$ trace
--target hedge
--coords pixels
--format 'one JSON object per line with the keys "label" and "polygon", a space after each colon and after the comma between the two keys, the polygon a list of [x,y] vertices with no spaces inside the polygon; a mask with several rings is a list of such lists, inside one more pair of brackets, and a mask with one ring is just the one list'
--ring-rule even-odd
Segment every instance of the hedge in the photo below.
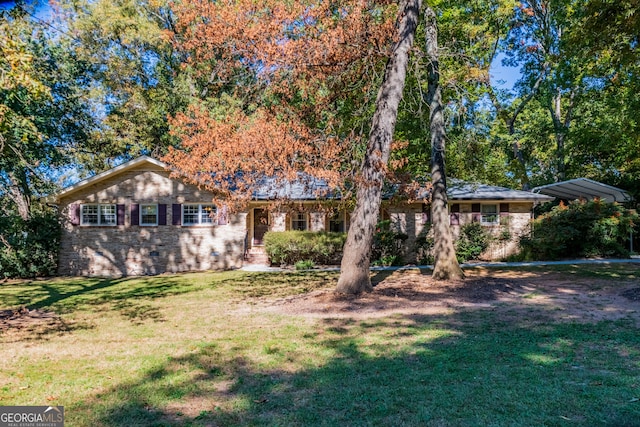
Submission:
{"label": "hedge", "polygon": [[264,237],[265,250],[271,264],[279,265],[284,264],[294,264],[300,261],[311,261],[316,264],[334,264],[339,263],[342,255],[342,251],[346,238],[346,233],[326,232],[292,231],[285,231],[283,232],[267,232]]}

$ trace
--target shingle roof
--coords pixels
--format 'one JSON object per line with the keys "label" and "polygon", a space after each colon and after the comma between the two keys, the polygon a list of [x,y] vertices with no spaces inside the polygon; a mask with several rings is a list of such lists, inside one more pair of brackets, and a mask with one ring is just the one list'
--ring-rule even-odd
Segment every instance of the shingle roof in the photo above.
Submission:
{"label": "shingle roof", "polygon": [[[253,193],[253,200],[273,200],[277,199],[300,200],[317,200],[326,199],[335,200],[341,197],[339,192],[330,189],[326,181],[303,174],[299,174],[299,178],[294,181],[289,181],[272,177],[266,177],[261,180]],[[477,183],[471,183],[450,178],[447,192],[450,200],[505,200],[546,201],[553,200],[553,197],[542,194]],[[57,200],[80,189],[130,169],[146,162],[159,167],[168,168],[166,164],[147,156],[143,156],[81,181],[62,190],[57,196]],[[428,192],[423,192],[420,198],[428,198]],[[393,191],[384,196],[390,197]]]}
{"label": "shingle roof", "polygon": [[316,178],[303,174],[299,174],[299,178],[294,181],[289,181],[270,177],[266,177],[260,180],[252,198],[256,200],[273,200],[277,199],[300,200],[339,199],[339,193],[332,191],[325,180]]}

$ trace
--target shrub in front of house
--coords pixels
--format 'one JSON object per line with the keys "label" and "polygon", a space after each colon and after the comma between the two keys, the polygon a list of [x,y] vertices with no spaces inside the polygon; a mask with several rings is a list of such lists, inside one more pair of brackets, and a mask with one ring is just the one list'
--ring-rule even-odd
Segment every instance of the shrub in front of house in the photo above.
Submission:
{"label": "shrub in front of house", "polygon": [[[464,262],[479,259],[480,255],[489,247],[493,238],[487,230],[478,222],[463,225],[460,230],[459,236],[455,243],[456,256],[459,262]],[[416,238],[415,246],[416,260],[419,265],[432,265],[435,261],[435,255],[434,251],[435,243],[432,231],[432,224],[425,224],[423,229]],[[510,234],[500,234],[499,240],[504,238],[509,239],[511,238]]]}
{"label": "shrub in front of house", "polygon": [[460,229],[460,234],[455,244],[456,252],[456,256],[459,262],[464,262],[478,259],[483,252],[488,248],[491,241],[491,237],[487,230],[478,222],[473,222],[463,225]]}
{"label": "shrub in front of house", "polygon": [[371,256],[372,264],[384,266],[401,265],[402,262],[403,248],[404,241],[408,238],[407,234],[399,231],[390,220],[382,220],[376,226],[376,230],[374,235]]}
{"label": "shrub in front of house", "polygon": [[309,270],[314,268],[315,267],[315,263],[311,260],[301,260],[296,262],[294,266],[297,271]]}
{"label": "shrub in front of house", "polygon": [[435,243],[433,236],[433,232],[431,234],[432,224],[428,223],[423,226],[423,228],[416,238],[415,245],[416,260],[419,265],[430,265],[434,264],[434,253],[433,251]]}
{"label": "shrub in front of house", "polygon": [[271,264],[280,265],[284,264],[293,265],[300,261],[311,262],[315,264],[335,264],[340,262],[343,248],[346,237],[346,233],[326,232],[292,231],[275,232],[266,232],[264,239],[265,250]]}
{"label": "shrub in front of house", "polygon": [[556,206],[549,212],[536,218],[533,222],[530,236],[523,237],[520,241],[522,259],[544,260],[579,257],[629,257],[628,241],[632,228],[638,231],[639,216],[635,211],[627,209],[620,205],[597,200],[593,201],[577,201]]}

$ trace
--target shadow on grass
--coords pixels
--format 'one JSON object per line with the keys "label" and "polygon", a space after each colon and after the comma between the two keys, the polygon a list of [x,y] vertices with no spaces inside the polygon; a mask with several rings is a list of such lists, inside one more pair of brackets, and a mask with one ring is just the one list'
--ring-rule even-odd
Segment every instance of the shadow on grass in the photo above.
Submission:
{"label": "shadow on grass", "polygon": [[[597,324],[562,324],[505,322],[485,311],[470,311],[448,316],[400,316],[372,321],[333,319],[320,322],[314,333],[305,335],[304,345],[332,355],[325,360],[311,362],[294,350],[268,347],[255,359],[250,356],[250,349],[237,349],[233,354],[225,353],[214,343],[202,345],[192,353],[166,361],[135,382],[120,384],[96,396],[92,401],[68,409],[70,420],[82,413],[83,422],[102,426],[221,425],[394,425],[456,426],[465,425],[569,425],[640,426],[640,334],[630,322],[604,322]],[[253,360],[268,358],[277,363],[269,366],[296,365],[298,370],[267,368]]]}
{"label": "shadow on grass", "polygon": [[[38,333],[29,338],[23,332],[19,336],[28,339],[36,339],[49,334],[57,334],[74,329],[76,325],[62,320],[61,316],[88,309],[93,310],[103,305],[105,310],[114,310],[136,325],[149,321],[160,322],[165,320],[162,313],[153,300],[181,294],[216,288],[217,292],[216,297],[233,301],[246,301],[252,298],[286,296],[304,293],[326,286],[336,280],[337,274],[333,272],[248,273],[233,271],[227,272],[183,274],[172,276],[154,276],[114,279],[76,278],[29,281],[0,288],[0,301],[7,309],[0,311],[13,312],[24,312],[21,328],[24,332],[37,327]],[[58,320],[55,324],[51,323],[51,330],[47,332],[43,322],[36,323],[29,320],[35,315],[42,316],[54,315]],[[15,328],[19,321],[4,325],[0,315],[0,333]]]}
{"label": "shadow on grass", "polygon": [[203,288],[207,284],[190,282],[188,275],[181,276],[160,276],[144,278],[103,279],[87,278],[75,278],[28,282],[13,286],[12,292],[2,292],[3,303],[15,309],[6,310],[24,314],[21,320],[26,324],[31,317],[53,316],[58,320],[52,333],[74,330],[73,325],[64,322],[60,316],[88,309],[94,310],[96,306],[106,305],[106,309],[115,310],[134,323],[141,323],[145,321],[164,321],[163,317],[158,308],[151,303],[154,299],[195,291]]}
{"label": "shadow on grass", "polygon": [[47,340],[54,336],[66,334],[75,331],[93,329],[94,326],[84,322],[74,321],[70,323],[54,313],[40,310],[29,310],[25,308],[17,310],[4,310],[0,311],[0,336],[4,345],[14,342],[27,341],[36,341]]}
{"label": "shadow on grass", "polygon": [[464,269],[465,271],[474,270],[486,271],[488,274],[502,272],[526,273],[534,274],[540,277],[559,274],[569,275],[575,278],[587,278],[611,280],[635,280],[640,279],[640,264],[636,263],[615,263],[613,264],[577,264],[555,265],[536,266],[514,267],[507,267],[495,266],[489,267],[483,266],[475,267],[471,266]]}
{"label": "shadow on grass", "polygon": [[3,295],[3,304],[16,307],[22,306],[31,310],[46,309],[53,309],[57,312],[71,312],[78,308],[83,307],[130,299],[142,298],[151,299],[188,292],[195,287],[186,280],[172,276],[166,277],[159,276],[152,278],[99,279],[87,278],[56,279],[45,281],[34,281],[12,286],[16,289],[13,294]]}
{"label": "shadow on grass", "polygon": [[329,286],[336,284],[339,273],[334,271],[319,271],[309,270],[301,272],[294,271],[276,272],[268,272],[248,273],[241,276],[236,276],[224,279],[218,282],[221,287],[227,287],[229,291],[234,294],[234,299],[238,299],[270,297],[289,296],[306,293]]}
{"label": "shadow on grass", "polygon": [[379,270],[381,271],[376,271],[372,274],[371,278],[371,282],[374,287],[390,277],[395,273],[394,271],[386,270]]}

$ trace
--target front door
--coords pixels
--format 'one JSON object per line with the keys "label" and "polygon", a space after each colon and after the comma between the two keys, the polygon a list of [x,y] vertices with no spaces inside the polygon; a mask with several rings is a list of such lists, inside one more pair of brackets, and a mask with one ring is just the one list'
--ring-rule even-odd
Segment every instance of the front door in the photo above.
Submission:
{"label": "front door", "polygon": [[255,208],[253,214],[253,244],[258,246],[263,245],[264,234],[268,231],[269,227],[268,220],[268,212],[264,209]]}

